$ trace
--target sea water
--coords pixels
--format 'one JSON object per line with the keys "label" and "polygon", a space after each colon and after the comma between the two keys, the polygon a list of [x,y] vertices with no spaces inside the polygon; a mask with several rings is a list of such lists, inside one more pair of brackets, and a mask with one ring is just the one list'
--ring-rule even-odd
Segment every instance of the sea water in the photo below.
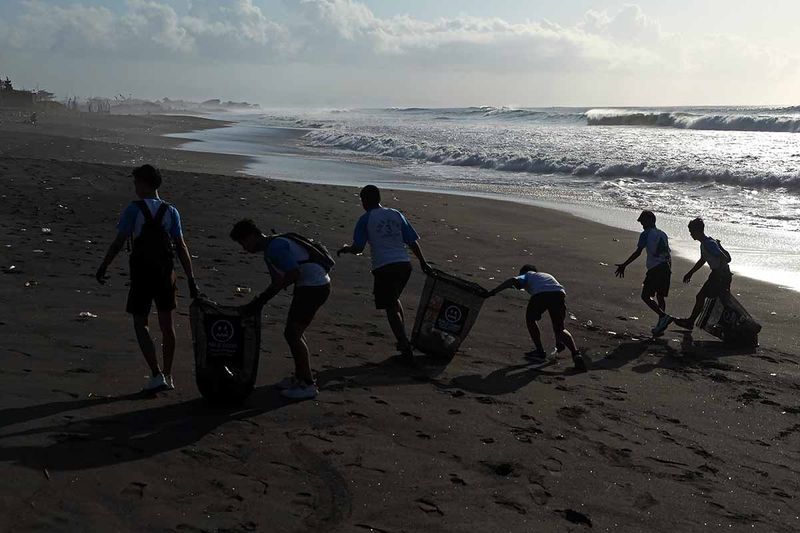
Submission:
{"label": "sea water", "polygon": [[[624,229],[637,229],[636,211],[649,208],[658,214],[660,228],[667,230],[678,253],[695,259],[698,245],[689,239],[685,223],[699,215],[707,221],[707,233],[721,239],[734,256],[733,269],[741,274],[800,290],[800,107],[717,107],[613,109],[473,107],[469,108],[405,108],[333,110],[282,110],[237,117],[238,126],[193,134],[190,138],[207,141],[186,148],[257,156],[248,171],[261,175],[318,182],[360,184],[372,181],[400,187],[503,198],[556,208]],[[275,137],[280,129],[290,134]]]}

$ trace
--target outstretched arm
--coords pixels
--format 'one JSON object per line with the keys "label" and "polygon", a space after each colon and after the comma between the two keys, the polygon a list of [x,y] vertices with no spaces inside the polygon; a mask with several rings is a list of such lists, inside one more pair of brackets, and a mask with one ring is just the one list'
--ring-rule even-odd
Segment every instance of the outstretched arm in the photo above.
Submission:
{"label": "outstretched arm", "polygon": [[704,265],[706,261],[701,257],[697,262],[683,278],[684,283],[689,283],[694,273],[700,269]]}
{"label": "outstretched arm", "polygon": [[520,281],[516,278],[510,278],[499,285],[488,293],[488,296],[493,296],[500,292],[509,288],[515,288],[520,289]]}
{"label": "outstretched arm", "polygon": [[127,238],[126,234],[119,232],[111,244],[101,264],[97,270],[95,277],[100,284],[104,284],[107,278],[106,273],[108,266],[112,263],[114,259],[122,249]]}
{"label": "outstretched arm", "polygon": [[198,298],[198,288],[194,277],[191,257],[183,236],[179,236],[175,241],[178,258],[187,277],[187,281],[189,286],[190,298]]}
{"label": "outstretched arm", "polygon": [[409,247],[417,258],[424,273],[431,273],[432,269],[426,260],[423,253],[418,240],[409,245]]}
{"label": "outstretched arm", "polygon": [[628,259],[624,262],[620,264],[616,264],[617,268],[615,274],[617,277],[624,278],[625,270],[628,265],[634,261],[642,254],[643,248],[640,247],[630,255]]}

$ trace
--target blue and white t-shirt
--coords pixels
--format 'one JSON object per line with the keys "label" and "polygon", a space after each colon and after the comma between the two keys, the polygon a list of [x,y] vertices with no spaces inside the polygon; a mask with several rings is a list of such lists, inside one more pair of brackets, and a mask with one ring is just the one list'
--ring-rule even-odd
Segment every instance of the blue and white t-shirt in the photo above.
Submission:
{"label": "blue and white t-shirt", "polygon": [[397,210],[380,206],[369,210],[359,218],[354,231],[353,243],[358,248],[364,248],[368,242],[371,248],[373,270],[393,263],[410,262],[405,245],[410,245],[419,240],[419,236],[404,216]]}
{"label": "blue and white t-shirt", "polygon": [[637,247],[646,249],[647,255],[646,266],[648,270],[665,263],[671,264],[671,253],[666,233],[654,227],[643,230],[640,235]]}
{"label": "blue and white t-shirt", "polygon": [[548,292],[560,292],[566,294],[566,291],[552,275],[546,273],[529,271],[515,278],[519,281],[521,291],[525,289],[531,296]]}
{"label": "blue and white t-shirt", "polygon": [[308,287],[323,286],[330,283],[330,278],[326,270],[319,264],[312,262],[303,262],[309,260],[310,255],[304,247],[288,238],[278,237],[270,240],[265,249],[264,258],[272,277],[281,277],[292,270],[299,269],[299,276],[295,283],[295,287]]}
{"label": "blue and white t-shirt", "polygon": [[[145,221],[144,215],[136,202],[131,202],[123,212],[117,225],[118,232],[126,236],[135,238],[140,234]],[[172,239],[179,239],[182,235],[181,219],[178,211],[174,206],[170,205],[164,215],[162,222],[162,226]],[[146,198],[144,201],[149,209],[153,217],[155,217],[164,200],[156,198]]]}
{"label": "blue and white t-shirt", "polygon": [[727,257],[723,254],[721,249],[717,240],[711,237],[708,237],[701,242],[700,247],[701,258],[704,259],[711,269],[712,270],[717,270],[724,267],[727,267],[729,263]]}

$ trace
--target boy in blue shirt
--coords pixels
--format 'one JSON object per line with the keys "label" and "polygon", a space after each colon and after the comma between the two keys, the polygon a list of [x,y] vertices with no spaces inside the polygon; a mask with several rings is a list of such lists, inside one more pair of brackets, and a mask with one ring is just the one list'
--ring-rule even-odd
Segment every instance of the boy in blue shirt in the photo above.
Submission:
{"label": "boy in blue shirt", "polygon": [[697,262],[683,278],[684,283],[689,283],[694,273],[707,263],[711,270],[708,278],[696,296],[696,301],[693,309],[689,317],[675,320],[674,323],[680,327],[692,330],[695,321],[702,311],[707,298],[714,298],[730,292],[732,276],[729,266],[731,258],[727,251],[721,246],[720,241],[706,235],[703,219],[698,217],[692,220],[688,225],[691,237],[695,240],[700,242],[700,258]]}
{"label": "boy in blue shirt", "polygon": [[616,277],[624,278],[626,267],[640,256],[644,249],[647,253],[647,272],[642,286],[641,298],[649,308],[653,310],[659,317],[657,324],[651,329],[654,336],[661,336],[673,318],[666,313],[666,298],[669,292],[671,277],[671,253],[667,235],[656,227],[656,216],[652,211],[644,210],[636,221],[641,223],[643,230],[639,238],[637,248],[625,262],[617,265]]}
{"label": "boy in blue shirt", "polygon": [[360,195],[365,214],[360,217],[356,225],[352,244],[344,246],[337,252],[337,256],[348,253],[356,255],[362,253],[367,244],[370,243],[374,281],[373,291],[376,309],[385,310],[388,322],[397,341],[397,346],[405,360],[409,363],[413,358],[413,350],[406,334],[403,308],[400,297],[410,277],[412,269],[406,248],[410,248],[419,261],[422,270],[427,273],[431,270],[423,254],[419,244],[419,236],[403,214],[396,210],[382,207],[379,189],[373,185],[368,185],[361,190]]}
{"label": "boy in blue shirt", "polygon": [[527,291],[531,296],[526,312],[526,323],[531,338],[535,346],[535,350],[526,354],[536,362],[545,362],[546,354],[541,339],[541,333],[537,324],[545,312],[549,313],[551,320],[558,351],[560,346],[565,346],[570,350],[576,371],[584,372],[588,370],[586,359],[577,348],[570,332],[565,328],[566,312],[566,306],[565,302],[566,294],[564,287],[550,274],[538,272],[535,266],[528,264],[521,266],[519,276],[508,279],[489,292],[488,296],[493,296],[509,287]]}
{"label": "boy in blue shirt", "polygon": [[[97,281],[103,285],[107,279],[106,270],[129,238],[134,238],[130,258],[130,273],[131,281],[125,310],[132,315],[138,343],[151,372],[151,377],[147,382],[143,390],[174,389],[172,370],[176,341],[173,320],[173,312],[176,307],[176,276],[172,260],[174,247],[188,280],[190,297],[196,299],[198,290],[194,279],[191,258],[183,237],[180,216],[176,208],[160,199],[158,189],[162,183],[162,177],[158,169],[147,164],[133,170],[132,174],[136,193],[140,200],[132,202],[124,211],[117,226],[118,232],[96,274]],[[159,367],[155,346],[149,330],[148,319],[153,301],[156,305],[159,326],[162,333],[163,368]]]}
{"label": "boy in blue shirt", "polygon": [[256,297],[249,305],[260,310],[267,302],[289,286],[294,286],[293,297],[287,317],[284,335],[294,360],[295,374],[277,383],[282,395],[287,398],[297,400],[314,399],[319,392],[311,370],[309,349],[304,334],[318,311],[330,296],[330,277],[326,268],[312,257],[308,249],[290,236],[267,236],[248,218],[235,223],[229,235],[249,253],[262,253],[269,270],[271,281],[267,289]]}

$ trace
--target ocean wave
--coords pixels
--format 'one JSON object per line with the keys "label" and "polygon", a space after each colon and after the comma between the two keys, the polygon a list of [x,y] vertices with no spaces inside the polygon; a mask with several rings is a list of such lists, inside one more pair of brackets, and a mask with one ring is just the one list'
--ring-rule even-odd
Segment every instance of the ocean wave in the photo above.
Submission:
{"label": "ocean wave", "polygon": [[800,192],[800,172],[787,174],[760,173],[738,173],[725,170],[694,168],[683,166],[671,168],[651,164],[647,162],[612,164],[588,161],[578,161],[510,152],[505,153],[472,151],[453,145],[434,145],[421,141],[417,142],[405,141],[388,136],[359,134],[328,129],[310,131],[305,137],[312,145],[344,149],[410,161],[435,163],[453,166],[473,167],[510,172],[522,172],[538,174],[561,174],[579,177],[617,178],[622,177],[640,178],[653,181],[670,182],[712,183],[757,188],[782,189],[793,192]]}
{"label": "ocean wave", "polygon": [[800,115],[750,114],[697,114],[686,112],[664,112],[599,109],[593,109],[585,113],[588,126],[619,125],[665,127],[699,130],[716,130],[774,132],[796,133],[800,132]]}

